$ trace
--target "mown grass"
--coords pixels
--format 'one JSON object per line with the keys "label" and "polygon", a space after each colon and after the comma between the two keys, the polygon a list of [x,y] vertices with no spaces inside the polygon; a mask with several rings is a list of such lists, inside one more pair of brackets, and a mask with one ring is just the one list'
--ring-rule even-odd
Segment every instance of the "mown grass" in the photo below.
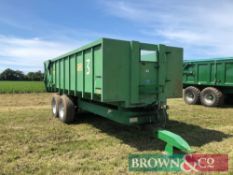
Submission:
{"label": "mown grass", "polygon": [[[147,131],[142,130],[132,127],[126,127],[97,116],[90,114],[85,114],[78,116],[74,124],[66,125],[51,116],[50,107],[50,101],[51,95],[46,93],[35,94],[0,94],[0,174],[71,174],[136,174],[128,171],[128,154],[133,153],[162,153],[165,144],[154,138],[152,134]],[[207,108],[200,106],[191,106],[185,105],[181,99],[173,99],[169,101],[170,111],[169,109],[170,119],[167,129],[179,134],[183,136],[197,153],[221,153],[229,155],[229,174],[233,174],[233,116],[233,107],[217,108]]]}
{"label": "mown grass", "polygon": [[45,87],[43,82],[39,81],[0,81],[0,93],[26,93],[39,92],[43,92],[45,91]]}

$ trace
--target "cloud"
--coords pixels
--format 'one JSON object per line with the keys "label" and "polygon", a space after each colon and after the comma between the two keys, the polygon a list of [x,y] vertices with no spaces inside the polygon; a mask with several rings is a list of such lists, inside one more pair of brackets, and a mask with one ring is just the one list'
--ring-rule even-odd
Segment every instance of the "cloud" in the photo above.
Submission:
{"label": "cloud", "polygon": [[44,40],[39,38],[21,38],[12,36],[8,36],[0,35],[0,69],[2,70],[8,67],[21,69],[27,71],[31,70],[32,71],[38,70],[42,70],[43,66],[43,62],[48,59],[50,59],[76,48],[77,48],[83,44],[83,42],[79,42],[71,40],[57,41]]}
{"label": "cloud", "polygon": [[229,21],[233,18],[233,1],[229,0],[218,1],[204,0],[206,1],[198,0],[194,1],[178,0],[169,0],[165,1],[159,0],[150,0],[140,1],[134,0],[123,1],[125,0],[113,1],[100,1],[105,6],[106,12],[110,14],[136,24],[137,28],[133,30],[139,30],[143,35],[152,37],[154,41],[164,42],[166,44],[177,45],[185,48],[185,57],[213,57],[233,55],[233,23]]}

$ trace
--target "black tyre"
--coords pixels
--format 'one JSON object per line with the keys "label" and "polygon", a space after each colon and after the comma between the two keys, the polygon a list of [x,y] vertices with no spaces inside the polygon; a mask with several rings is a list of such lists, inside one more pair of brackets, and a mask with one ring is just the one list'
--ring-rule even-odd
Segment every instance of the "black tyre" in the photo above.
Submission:
{"label": "black tyre", "polygon": [[65,123],[69,123],[73,122],[75,115],[75,106],[73,102],[68,96],[64,95],[62,95],[59,102],[59,118],[61,121]]}
{"label": "black tyre", "polygon": [[54,117],[58,117],[59,106],[60,96],[58,94],[54,94],[52,98],[51,104],[52,106],[52,113]]}
{"label": "black tyre", "polygon": [[197,88],[192,86],[188,86],[190,87],[185,88],[183,95],[184,100],[186,104],[194,105],[195,104],[199,104],[200,102],[200,90]]}
{"label": "black tyre", "polygon": [[219,90],[215,88],[211,87],[206,87],[208,88],[203,89],[201,93],[201,103],[205,106],[210,107],[214,107],[222,105],[224,102],[224,97],[223,93]]}

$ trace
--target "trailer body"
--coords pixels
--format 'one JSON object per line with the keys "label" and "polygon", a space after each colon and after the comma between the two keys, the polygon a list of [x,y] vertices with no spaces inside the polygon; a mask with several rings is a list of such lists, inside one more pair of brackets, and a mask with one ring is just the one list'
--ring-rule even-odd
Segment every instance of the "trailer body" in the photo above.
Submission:
{"label": "trailer body", "polygon": [[[61,95],[63,94],[71,98],[73,103],[79,108],[102,116],[121,123],[128,124],[138,124],[154,122],[158,119],[158,115],[163,115],[166,107],[166,102],[167,98],[174,98],[182,96],[182,70],[183,52],[182,48],[170,47],[168,46],[137,42],[138,41],[127,41],[103,38],[85,46],[53,59],[48,60],[44,63],[45,75],[45,83],[47,91],[52,92],[56,92]],[[162,110],[164,112],[158,112]]]}
{"label": "trailer body", "polygon": [[[222,100],[218,102],[223,102],[226,97],[231,94],[233,94],[233,57],[229,57],[227,58],[221,58],[205,60],[189,61],[184,61],[183,68],[183,86],[185,89],[191,87],[196,88],[196,90],[201,92],[202,91],[207,88],[217,91],[220,93]],[[223,104],[221,103],[218,104],[214,106],[217,106]]]}

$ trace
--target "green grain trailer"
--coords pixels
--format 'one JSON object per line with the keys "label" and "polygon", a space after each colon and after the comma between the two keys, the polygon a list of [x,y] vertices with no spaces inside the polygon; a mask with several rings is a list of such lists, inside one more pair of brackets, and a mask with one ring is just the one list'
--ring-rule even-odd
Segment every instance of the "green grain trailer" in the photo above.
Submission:
{"label": "green grain trailer", "polygon": [[210,107],[219,106],[224,103],[224,98],[232,94],[233,94],[233,58],[220,58],[218,59],[207,60],[191,61],[185,61],[183,65],[183,81],[184,93],[183,98],[184,96],[184,101],[188,104],[196,104],[200,103],[206,106]]}
{"label": "green grain trailer", "polygon": [[[52,109],[53,115],[65,123],[69,123],[73,121],[74,117],[79,115],[77,111],[82,110],[87,111],[120,123],[128,125],[134,125],[154,123],[164,126],[167,120],[166,103],[167,98],[174,98],[182,96],[182,62],[183,52],[182,48],[178,48],[161,45],[142,43],[135,41],[126,41],[103,38],[85,46],[56,58],[49,60],[44,63],[45,73],[45,84],[48,92],[56,92],[52,99]],[[166,138],[174,137],[174,135],[170,135],[161,131],[157,136],[166,142]],[[167,139],[169,143],[166,149],[171,150],[171,145],[177,145],[176,141],[172,143],[172,139]]]}

